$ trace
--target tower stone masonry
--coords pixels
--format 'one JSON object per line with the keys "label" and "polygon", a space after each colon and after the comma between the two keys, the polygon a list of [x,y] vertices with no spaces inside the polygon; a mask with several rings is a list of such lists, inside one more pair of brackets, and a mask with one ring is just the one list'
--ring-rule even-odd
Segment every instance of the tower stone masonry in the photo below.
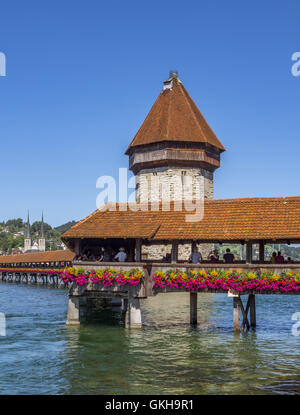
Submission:
{"label": "tower stone masonry", "polygon": [[[213,198],[213,173],[220,165],[220,155],[225,149],[212,130],[179,79],[177,72],[170,72],[170,76],[164,83],[162,90],[136,135],[125,153],[129,156],[129,167],[136,176],[136,202],[180,201],[189,200],[193,201]],[[143,246],[142,254],[147,254],[148,259],[159,259],[167,253],[171,253],[171,246]],[[191,252],[191,244],[179,245],[179,259],[187,260]],[[205,259],[212,248],[211,244],[202,245],[198,247]]]}

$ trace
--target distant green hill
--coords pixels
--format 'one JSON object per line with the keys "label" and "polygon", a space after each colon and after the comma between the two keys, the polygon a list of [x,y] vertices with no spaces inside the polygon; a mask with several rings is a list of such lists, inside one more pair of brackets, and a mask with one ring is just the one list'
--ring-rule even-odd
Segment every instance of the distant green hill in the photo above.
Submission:
{"label": "distant green hill", "polygon": [[66,223],[57,227],[55,227],[56,230],[61,234],[62,234],[68,230],[70,228],[78,222],[75,221],[70,221]]}

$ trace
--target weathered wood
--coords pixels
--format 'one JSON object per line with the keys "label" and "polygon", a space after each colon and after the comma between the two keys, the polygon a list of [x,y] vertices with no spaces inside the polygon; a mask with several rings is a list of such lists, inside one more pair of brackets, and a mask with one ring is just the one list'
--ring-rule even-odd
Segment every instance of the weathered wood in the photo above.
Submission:
{"label": "weathered wood", "polygon": [[74,248],[75,254],[78,255],[80,254],[80,241],[81,243],[80,239],[76,239],[75,241]]}
{"label": "weathered wood", "polygon": [[246,247],[246,263],[252,263],[252,242],[247,242]]}
{"label": "weathered wood", "polygon": [[140,238],[137,238],[136,241],[136,245],[135,260],[136,262],[140,262],[141,260],[142,242]]}
{"label": "weathered wood", "polygon": [[234,331],[240,331],[240,315],[241,311],[240,306],[240,298],[238,297],[234,297],[233,300],[233,325]]}
{"label": "weathered wood", "polygon": [[178,255],[178,243],[177,241],[173,241],[172,243],[171,260],[172,263],[177,263]]}
{"label": "weathered wood", "polygon": [[240,303],[240,307],[243,317],[242,325],[241,327],[243,331],[246,325],[246,327],[248,331],[250,327],[248,319],[248,313],[250,305],[249,297],[248,295],[248,300],[247,302],[246,309],[244,309],[243,303],[240,297],[239,299]]}
{"label": "weathered wood", "polygon": [[263,263],[264,261],[265,252],[265,248],[264,241],[260,241],[259,246],[259,261]]}
{"label": "weathered wood", "polygon": [[250,326],[253,328],[257,327],[256,326],[256,310],[255,295],[253,294],[249,294],[250,306]]}
{"label": "weathered wood", "polygon": [[190,292],[190,324],[192,325],[196,325],[197,323],[197,292]]}

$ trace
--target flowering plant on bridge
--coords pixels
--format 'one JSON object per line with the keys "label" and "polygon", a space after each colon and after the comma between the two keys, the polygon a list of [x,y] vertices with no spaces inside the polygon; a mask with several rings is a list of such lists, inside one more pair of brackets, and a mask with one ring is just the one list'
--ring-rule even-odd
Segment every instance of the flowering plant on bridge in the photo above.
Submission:
{"label": "flowering plant on bridge", "polygon": [[300,289],[300,274],[291,271],[287,273],[283,273],[279,275],[275,274],[268,270],[264,271],[260,274],[253,272],[244,272],[217,270],[190,270],[188,273],[179,269],[171,269],[164,272],[158,270],[153,277],[153,287],[160,288],[180,289],[192,291],[207,291],[207,290],[228,292],[229,289],[239,292],[251,291],[264,292],[279,292],[283,293],[298,292]]}
{"label": "flowering plant on bridge", "polygon": [[67,267],[61,275],[64,282],[66,283],[70,282],[74,282],[78,285],[82,285],[86,284],[90,281],[96,284],[102,284],[105,288],[116,284],[122,286],[126,285],[137,286],[141,281],[143,277],[143,271],[135,268],[133,268],[127,271],[123,270],[117,270],[113,268],[97,269],[90,269],[86,270],[81,267],[77,268],[73,267]]}

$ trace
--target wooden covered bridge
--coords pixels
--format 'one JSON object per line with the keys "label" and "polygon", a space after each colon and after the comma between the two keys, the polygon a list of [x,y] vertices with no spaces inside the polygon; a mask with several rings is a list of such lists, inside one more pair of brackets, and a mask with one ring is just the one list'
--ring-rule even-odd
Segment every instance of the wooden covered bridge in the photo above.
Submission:
{"label": "wooden covered bridge", "polygon": [[59,285],[64,284],[61,278],[61,274],[65,267],[71,265],[75,256],[73,251],[67,250],[58,250],[56,251],[52,251],[28,253],[13,255],[0,256],[0,280],[8,282],[16,282]]}
{"label": "wooden covered bridge", "polygon": [[[163,88],[142,125],[128,147],[129,167],[136,177],[136,204],[107,204],[78,223],[62,235],[62,239],[71,251],[63,251],[0,257],[0,279],[21,279],[35,282],[44,276],[54,274],[70,286],[68,324],[79,324],[87,319],[88,304],[110,298],[121,298],[126,317],[126,326],[131,327],[141,327],[142,319],[139,299],[160,293],[185,291],[190,293],[191,324],[195,324],[197,320],[197,292],[225,292],[234,298],[234,328],[255,326],[255,294],[267,293],[276,294],[299,294],[300,264],[271,264],[266,261],[264,248],[266,244],[300,244],[300,197],[247,198],[243,199],[213,199],[213,174],[220,165],[220,158],[225,149],[180,81],[176,72],[172,71],[168,79],[164,81]],[[180,247],[188,245],[188,251],[195,245],[208,244],[219,244],[234,243],[246,246],[246,259],[229,265],[218,263],[210,264],[208,260],[200,264],[191,265],[178,255]],[[77,259],[100,258],[100,247],[110,247],[116,251],[122,246],[126,251],[128,261],[123,263],[88,261],[82,262]],[[167,245],[171,248],[170,262],[143,257],[143,250],[154,246],[159,253],[161,247]],[[185,190],[191,199],[203,207],[203,214],[193,221],[186,219],[195,213],[186,208],[187,197]],[[259,246],[259,259],[253,256],[253,245]],[[242,304],[241,295],[249,295],[246,307]],[[177,200],[168,206],[167,200]],[[168,192],[164,191],[164,185],[168,185]],[[65,265],[73,265],[64,271]],[[240,314],[243,318],[240,326]],[[251,317],[248,322],[248,311]]]}
{"label": "wooden covered bridge", "polygon": [[[63,241],[79,256],[87,250],[97,255],[101,247],[112,246],[116,249],[123,245],[129,254],[129,263],[106,263],[73,261],[74,268],[87,275],[92,270],[102,276],[109,267],[113,266],[117,275],[127,272],[130,276],[133,268],[143,273],[142,282],[136,286],[114,284],[106,286],[102,283],[97,284],[93,274],[86,284],[73,286],[70,291],[70,298],[68,320],[68,324],[78,324],[83,321],[87,302],[108,297],[117,297],[125,299],[127,314],[126,320],[129,327],[141,327],[142,321],[139,299],[148,297],[158,293],[186,291],[190,293],[190,320],[193,325],[197,322],[197,292],[226,292],[224,288],[209,287],[192,289],[181,284],[158,285],[157,275],[182,272],[188,280],[192,273],[205,271],[208,275],[224,273],[246,274],[250,272],[259,278],[266,273],[276,281],[285,275],[298,275],[300,271],[300,264],[272,264],[265,260],[264,250],[265,244],[283,243],[288,245],[300,243],[300,197],[257,198],[214,200],[205,200],[203,218],[197,222],[187,222],[185,215],[191,213],[184,210],[176,211],[172,205],[170,211],[164,211],[160,203],[158,210],[152,210],[149,203],[148,210],[128,207],[126,211],[124,205],[118,205],[112,208],[112,204],[107,204],[74,226],[62,236]],[[205,243],[239,243],[246,246],[247,260],[232,264],[217,263],[211,264],[207,260],[200,264],[191,264],[178,260],[178,245],[187,243],[191,245]],[[279,289],[277,283],[272,290],[262,288],[237,290],[228,288],[228,295],[233,297],[235,329],[255,327],[256,323],[255,302],[255,294],[299,294],[297,282],[297,287],[292,290]],[[143,246],[151,244],[172,244],[171,263],[141,259]],[[259,259],[253,260],[252,251],[255,244],[259,245]],[[242,305],[241,296],[248,294],[247,306]],[[247,320],[250,312],[250,322]],[[240,323],[241,314],[243,318]]]}

